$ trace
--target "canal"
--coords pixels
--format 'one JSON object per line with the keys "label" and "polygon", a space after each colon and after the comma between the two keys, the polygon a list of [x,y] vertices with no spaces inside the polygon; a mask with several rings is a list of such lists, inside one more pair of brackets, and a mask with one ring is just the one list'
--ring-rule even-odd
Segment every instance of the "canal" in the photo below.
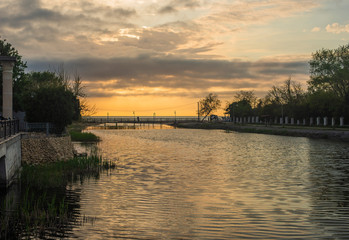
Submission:
{"label": "canal", "polygon": [[73,205],[74,219],[66,223],[64,236],[68,238],[91,239],[275,239],[349,239],[349,165],[349,145],[345,143],[304,138],[245,133],[228,132],[220,130],[204,130],[176,129],[157,127],[153,129],[148,126],[143,128],[103,129],[90,130],[103,140],[96,146],[78,145],[79,150],[89,151],[93,149],[107,159],[116,163],[116,169],[102,173],[96,178],[87,178],[83,181],[75,181],[66,186],[66,191],[73,196],[74,201],[70,200]]}

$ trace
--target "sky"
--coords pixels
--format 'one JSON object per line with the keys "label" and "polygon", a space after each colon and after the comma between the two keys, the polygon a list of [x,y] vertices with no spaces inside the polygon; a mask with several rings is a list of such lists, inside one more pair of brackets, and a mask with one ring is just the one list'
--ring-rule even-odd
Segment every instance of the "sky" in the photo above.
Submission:
{"label": "sky", "polygon": [[258,97],[262,97],[275,85],[280,85],[290,77],[304,86],[309,79],[309,62],[312,54],[323,48],[333,49],[349,43],[349,0],[73,0],[0,0],[0,36],[12,44],[28,64],[27,72],[53,70],[62,65],[71,74],[77,71],[82,78],[89,105],[95,105],[99,116],[132,116],[134,111],[137,116],[181,116],[195,116],[197,109],[197,102],[211,92],[217,94],[222,103],[222,108],[234,100],[234,95],[240,91],[254,91]]}

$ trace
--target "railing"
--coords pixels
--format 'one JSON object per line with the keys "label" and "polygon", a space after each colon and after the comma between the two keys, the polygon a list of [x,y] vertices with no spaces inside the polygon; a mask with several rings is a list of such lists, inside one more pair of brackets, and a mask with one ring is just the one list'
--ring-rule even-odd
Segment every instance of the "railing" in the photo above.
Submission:
{"label": "railing", "polygon": [[47,122],[36,122],[34,123],[25,123],[25,131],[28,132],[45,132],[47,136],[48,135],[51,133],[55,132],[56,128],[54,124]]}
{"label": "railing", "polygon": [[107,117],[87,117],[82,119],[84,122],[93,123],[169,123],[180,122],[197,121],[197,117]]}
{"label": "railing", "polygon": [[19,133],[19,120],[1,120],[0,123],[0,138],[6,139],[6,138],[16,134]]}

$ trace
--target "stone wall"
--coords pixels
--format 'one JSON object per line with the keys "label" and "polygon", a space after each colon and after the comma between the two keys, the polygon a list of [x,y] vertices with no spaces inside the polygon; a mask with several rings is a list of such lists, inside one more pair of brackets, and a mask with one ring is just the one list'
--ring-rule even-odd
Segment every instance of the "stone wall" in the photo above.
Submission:
{"label": "stone wall", "polygon": [[22,137],[22,162],[29,164],[38,164],[54,162],[60,160],[68,160],[74,157],[74,149],[71,141],[70,136],[61,137],[57,137],[47,136],[43,134],[27,134]]}
{"label": "stone wall", "polygon": [[10,184],[15,176],[18,169],[20,168],[21,164],[21,136],[20,134],[16,134],[2,141],[0,145],[0,187],[10,185]]}

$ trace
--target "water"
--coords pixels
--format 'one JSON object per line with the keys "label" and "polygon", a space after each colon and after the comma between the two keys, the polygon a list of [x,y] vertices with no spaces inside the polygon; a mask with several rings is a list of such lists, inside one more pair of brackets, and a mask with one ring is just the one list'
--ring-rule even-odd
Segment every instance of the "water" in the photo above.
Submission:
{"label": "water", "polygon": [[76,227],[72,231],[72,237],[96,239],[121,238],[132,239],[281,239],[349,239],[349,148],[348,144],[303,138],[237,133],[227,133],[223,131],[206,130],[166,129],[164,130],[93,130],[102,140],[99,147],[104,157],[118,161],[118,170],[108,175],[102,175],[98,181],[92,181],[82,185],[80,208],[81,214],[97,218],[94,223]]}
{"label": "water", "polygon": [[[75,218],[68,223],[63,234],[66,238],[91,239],[276,239],[349,239],[349,145],[345,143],[303,138],[229,132],[218,130],[162,129],[137,128],[137,129],[90,130],[103,139],[97,146],[104,158],[117,162],[117,170],[102,173],[96,178],[90,178],[70,184],[66,187],[67,191],[73,193],[74,199],[68,199]],[[80,146],[80,150],[88,150],[88,146]]]}

